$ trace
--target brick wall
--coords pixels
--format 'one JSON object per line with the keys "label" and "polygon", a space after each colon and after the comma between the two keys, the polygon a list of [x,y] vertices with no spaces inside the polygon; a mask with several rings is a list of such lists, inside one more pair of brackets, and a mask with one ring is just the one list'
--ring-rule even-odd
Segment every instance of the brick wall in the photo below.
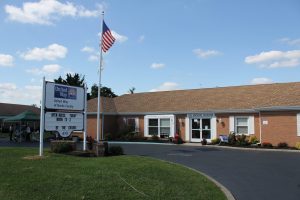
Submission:
{"label": "brick wall", "polygon": [[262,121],[266,121],[269,123],[264,125],[262,125],[262,142],[269,142],[273,144],[273,145],[277,145],[280,142],[284,142],[288,143],[289,146],[295,146],[296,142],[300,142],[300,138],[297,134],[297,116],[296,118],[297,112],[262,112],[261,115]]}

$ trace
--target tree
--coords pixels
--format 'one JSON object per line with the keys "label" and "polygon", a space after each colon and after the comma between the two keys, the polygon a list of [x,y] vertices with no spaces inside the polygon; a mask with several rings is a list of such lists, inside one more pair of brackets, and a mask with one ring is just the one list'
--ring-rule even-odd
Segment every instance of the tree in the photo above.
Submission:
{"label": "tree", "polygon": [[[113,98],[118,96],[111,90],[112,89],[104,86],[99,90],[101,90],[100,93],[102,97],[108,97]],[[97,98],[98,96],[98,86],[95,84],[93,84],[92,88],[91,86],[91,91],[90,98]]]}
{"label": "tree", "polygon": [[64,84],[68,85],[73,86],[83,87],[84,86],[84,82],[85,76],[80,75],[77,73],[76,72],[73,76],[71,73],[67,73],[66,75],[66,79],[63,79],[60,75],[58,79],[54,79],[54,81],[55,83]]}
{"label": "tree", "polygon": [[128,94],[134,94],[136,88],[135,87],[131,87],[133,88],[130,88],[128,92],[130,93]]}

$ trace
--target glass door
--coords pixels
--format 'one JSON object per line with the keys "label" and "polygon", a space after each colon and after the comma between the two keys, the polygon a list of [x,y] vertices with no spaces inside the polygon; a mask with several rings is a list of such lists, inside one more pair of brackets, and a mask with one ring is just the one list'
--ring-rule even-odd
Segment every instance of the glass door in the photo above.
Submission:
{"label": "glass door", "polygon": [[192,119],[191,120],[191,142],[200,142],[204,139],[210,140],[211,138],[211,119],[209,118],[194,118]]}
{"label": "glass door", "polygon": [[191,120],[191,125],[192,123],[191,130],[192,134],[191,135],[191,142],[201,142],[201,119],[199,118],[194,118],[192,119]]}

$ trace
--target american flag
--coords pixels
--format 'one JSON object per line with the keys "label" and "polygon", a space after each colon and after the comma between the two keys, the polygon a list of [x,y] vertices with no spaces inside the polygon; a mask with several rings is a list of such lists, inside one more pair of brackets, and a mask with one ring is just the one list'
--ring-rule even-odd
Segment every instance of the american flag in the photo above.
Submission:
{"label": "american flag", "polygon": [[115,40],[115,39],[112,35],[110,30],[107,26],[103,20],[102,40],[102,50],[105,52],[109,50],[109,49],[113,44]]}

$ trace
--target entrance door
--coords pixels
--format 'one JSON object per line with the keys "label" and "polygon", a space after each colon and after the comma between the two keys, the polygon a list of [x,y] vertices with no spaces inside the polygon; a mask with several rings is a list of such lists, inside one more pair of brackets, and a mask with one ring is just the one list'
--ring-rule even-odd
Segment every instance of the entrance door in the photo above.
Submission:
{"label": "entrance door", "polygon": [[191,142],[201,142],[201,119],[199,118],[195,118],[191,119],[192,128],[191,129]]}
{"label": "entrance door", "polygon": [[204,139],[211,139],[211,119],[209,118],[195,118],[191,119],[191,142],[200,142]]}

